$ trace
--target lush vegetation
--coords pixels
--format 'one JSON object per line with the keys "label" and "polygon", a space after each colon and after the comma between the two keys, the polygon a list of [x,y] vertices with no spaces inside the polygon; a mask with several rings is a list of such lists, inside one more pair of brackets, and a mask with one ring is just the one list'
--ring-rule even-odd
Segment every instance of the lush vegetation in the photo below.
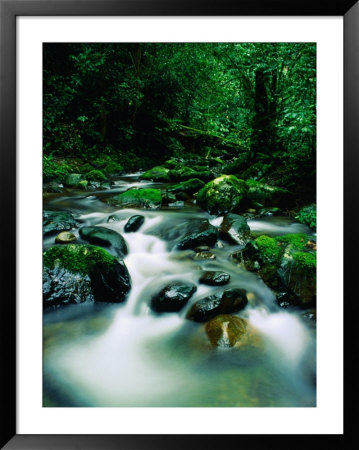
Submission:
{"label": "lush vegetation", "polygon": [[[242,179],[262,180],[271,185],[281,186],[296,192],[300,207],[315,201],[316,121],[316,45],[308,43],[151,43],[97,44],[44,44],[44,177],[62,179],[71,172],[89,173],[88,178],[99,181],[102,177],[100,173],[92,170],[100,170],[106,175],[116,172],[153,168],[172,158],[216,158],[218,162],[224,163],[222,173],[240,175]],[[314,228],[314,212],[303,210],[298,218]]]}

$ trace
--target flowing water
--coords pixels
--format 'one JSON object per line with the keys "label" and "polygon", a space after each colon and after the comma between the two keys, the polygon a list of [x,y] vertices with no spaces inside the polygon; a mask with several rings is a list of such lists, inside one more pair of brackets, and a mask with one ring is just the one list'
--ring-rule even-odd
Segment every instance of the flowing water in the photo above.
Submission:
{"label": "flowing water", "polygon": [[[163,230],[175,229],[181,221],[195,217],[207,218],[215,225],[219,225],[222,219],[214,219],[193,204],[187,204],[181,208],[168,207],[158,211],[124,209],[118,210],[105,204],[106,198],[135,186],[157,187],[161,185],[138,180],[138,173],[119,179],[110,191],[95,192],[85,196],[79,192],[45,195],[44,209],[71,211],[82,225],[101,225],[120,232],[126,239],[129,251],[124,260],[132,279],[132,288],[126,302],[122,304],[85,303],[44,312],[44,406],[118,406],[207,407],[232,406],[237,407],[316,406],[315,373],[315,326],[303,317],[302,311],[280,309],[276,304],[274,295],[269,288],[254,275],[229,258],[230,254],[241,248],[221,242],[212,250],[217,259],[202,261],[189,260],[184,252],[171,251],[162,234]],[[241,287],[248,291],[249,305],[237,315],[248,320],[253,332],[247,344],[240,348],[212,349],[202,324],[191,322],[184,317],[194,302],[221,288],[198,285],[199,269],[224,270],[232,276],[228,287]],[[180,313],[154,314],[148,306],[151,295],[169,280],[186,280],[197,284],[197,291]],[[265,234],[272,235],[303,232],[311,232],[304,226],[282,216],[248,221],[253,235]],[[129,216],[140,213],[146,217],[144,224],[136,233],[122,233]],[[44,249],[54,244],[54,236],[44,239]],[[107,223],[107,219],[112,214],[117,214],[119,221]]]}

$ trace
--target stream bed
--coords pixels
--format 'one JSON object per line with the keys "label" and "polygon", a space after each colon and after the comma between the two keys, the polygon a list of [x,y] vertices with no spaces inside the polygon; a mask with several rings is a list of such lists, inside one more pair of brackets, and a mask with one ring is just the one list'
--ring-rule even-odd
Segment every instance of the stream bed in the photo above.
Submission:
{"label": "stream bed", "polygon": [[[124,259],[132,281],[132,287],[126,302],[119,304],[85,303],[69,305],[61,308],[45,310],[43,318],[43,343],[44,406],[115,407],[310,407],[316,406],[316,389],[315,385],[316,361],[315,323],[303,316],[303,310],[279,308],[273,293],[255,274],[248,271],[231,259],[230,255],[241,247],[220,240],[212,250],[216,259],[196,260],[188,258],[186,252],[174,251],[163,236],[173,230],[183,221],[199,218],[207,219],[217,227],[223,218],[214,218],[192,203],[155,210],[118,209],[107,205],[106,199],[131,187],[162,187],[160,183],[140,181],[137,173],[118,179],[110,190],[87,193],[75,191],[58,194],[45,194],[43,209],[69,211],[84,226],[98,225],[118,231],[125,239],[129,250]],[[247,343],[239,348],[213,348],[206,334],[204,325],[186,319],[187,312],[196,301],[217,292],[220,287],[198,284],[200,270],[223,271],[231,275],[227,288],[241,288],[247,291],[248,305],[236,315],[247,320],[253,330]],[[188,303],[180,312],[156,314],[149,307],[152,294],[168,281],[181,280],[196,284],[197,290]],[[286,217],[271,216],[247,221],[253,236],[264,234],[271,236],[292,233],[312,233],[307,227]],[[145,216],[144,224],[135,233],[124,233],[124,227],[130,217],[137,214]],[[44,236],[44,250],[54,245],[54,236]],[[108,222],[110,215],[116,215],[116,220]],[[83,242],[75,230],[79,243]]]}

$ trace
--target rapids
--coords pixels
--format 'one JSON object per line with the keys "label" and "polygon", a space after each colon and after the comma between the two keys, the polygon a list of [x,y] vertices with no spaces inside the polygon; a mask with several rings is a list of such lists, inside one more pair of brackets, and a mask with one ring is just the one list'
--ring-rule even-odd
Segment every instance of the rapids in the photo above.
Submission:
{"label": "rapids", "polygon": [[[104,201],[108,197],[134,186],[160,186],[154,183],[139,181],[137,173],[117,180],[111,190],[95,192],[85,195],[78,191],[62,194],[47,194],[44,199],[44,209],[70,211],[82,225],[100,225],[120,232],[126,240],[129,252],[124,260],[132,279],[132,288],[125,303],[113,305],[86,303],[44,312],[43,320],[44,328],[44,406],[93,406],[97,407],[186,406],[200,407],[231,406],[235,407],[262,406],[316,406],[315,372],[316,362],[315,325],[303,317],[302,311],[279,308],[271,290],[253,274],[230,261],[229,255],[239,248],[221,241],[213,250],[216,260],[192,261],[181,257],[181,252],[172,252],[157,231],[164,225],[175,228],[179,219],[194,217],[208,218],[217,227],[223,219],[211,217],[194,204],[186,204],[182,208],[167,207],[157,211],[118,209],[108,206]],[[247,319],[256,331],[252,344],[239,349],[212,349],[202,325],[185,319],[186,313],[194,302],[216,291],[218,287],[198,285],[198,272],[200,268],[208,270],[224,270],[232,276],[228,287],[240,287],[248,290],[249,305],[238,315]],[[180,313],[154,314],[148,307],[151,294],[166,281],[178,279],[197,283],[197,291]],[[289,233],[310,232],[308,228],[285,217],[268,217],[263,219],[247,221],[254,235],[267,234],[272,236]],[[146,217],[143,225],[136,233],[124,233],[123,229],[129,217],[140,213]],[[54,244],[54,236],[44,238],[44,250]],[[118,215],[118,221],[107,223],[110,214]]]}

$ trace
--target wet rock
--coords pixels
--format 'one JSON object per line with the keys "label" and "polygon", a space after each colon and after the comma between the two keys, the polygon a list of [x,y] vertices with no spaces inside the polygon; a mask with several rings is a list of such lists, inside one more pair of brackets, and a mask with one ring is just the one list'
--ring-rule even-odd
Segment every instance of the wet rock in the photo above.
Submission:
{"label": "wet rock", "polygon": [[162,200],[161,191],[158,189],[138,189],[132,188],[108,200],[109,204],[120,207],[131,208],[159,209],[160,209],[162,204]]}
{"label": "wet rock", "polygon": [[43,275],[43,299],[44,307],[63,305],[74,303],[82,303],[88,301],[95,301],[91,287],[91,280],[89,276],[78,273],[74,273],[67,270],[62,267],[56,266],[52,269],[44,268]]}
{"label": "wet rock", "polygon": [[57,211],[51,211],[43,210],[43,230],[44,234],[47,234],[55,232],[68,231],[78,227],[78,225],[72,214],[67,212]]}
{"label": "wet rock", "polygon": [[64,181],[64,185],[68,187],[74,188],[78,188],[80,189],[84,187],[81,184],[82,181],[87,181],[85,180],[84,179],[84,175],[80,174],[72,173],[67,176]]}
{"label": "wet rock", "polygon": [[206,260],[212,260],[216,259],[216,255],[214,253],[210,252],[199,252],[195,254],[192,259],[195,260],[199,261]]}
{"label": "wet rock", "polygon": [[167,191],[164,191],[162,195],[162,204],[167,206],[168,205],[177,201],[177,199],[175,195]]}
{"label": "wet rock", "polygon": [[146,172],[140,176],[140,179],[163,182],[170,181],[169,170],[169,169],[162,166],[156,166]]}
{"label": "wet rock", "polygon": [[205,271],[201,276],[199,280],[199,284],[200,283],[212,286],[219,286],[223,285],[228,284],[230,280],[230,276],[228,273],[220,271]]}
{"label": "wet rock", "polygon": [[55,242],[61,244],[73,243],[74,242],[78,239],[77,238],[73,233],[66,231],[65,231],[58,234],[55,239]]}
{"label": "wet rock", "polygon": [[63,192],[63,188],[64,188],[63,184],[55,182],[51,182],[46,186],[45,191],[49,193],[59,193]]}
{"label": "wet rock", "polygon": [[235,346],[240,345],[242,338],[244,338],[247,332],[247,321],[241,318],[235,316],[227,315],[220,315],[206,323],[205,328],[207,334],[210,340],[211,344],[215,347],[226,348]]}
{"label": "wet rock", "polygon": [[122,258],[128,254],[128,248],[125,240],[121,234],[113,230],[103,227],[91,226],[86,227],[79,228],[79,233],[82,239],[86,240],[92,244],[99,245],[105,247],[112,247],[121,258]]}
{"label": "wet rock", "polygon": [[207,219],[200,219],[189,224],[188,230],[182,238],[178,241],[177,246],[178,249],[192,249],[202,245],[214,246],[218,238],[218,231],[216,227],[210,224]]}
{"label": "wet rock", "polygon": [[241,245],[245,245],[250,239],[250,229],[245,218],[237,214],[229,213],[224,216],[224,217],[219,229],[220,237],[230,242]]}
{"label": "wet rock", "polygon": [[115,214],[111,215],[110,215],[107,220],[107,223],[111,223],[120,221],[121,219],[121,217]]}
{"label": "wet rock", "polygon": [[237,312],[245,308],[248,302],[245,289],[235,288],[225,290],[222,294],[217,294],[206,297],[193,304],[186,316],[188,319],[198,322],[205,322],[221,314],[225,314]]}
{"label": "wet rock", "polygon": [[112,302],[124,302],[131,287],[131,279],[125,264],[101,248],[92,245],[82,244],[70,244],[63,246],[53,246],[43,254],[44,272],[44,305],[51,305],[73,303],[77,303],[85,301]]}
{"label": "wet rock", "polygon": [[239,179],[232,175],[223,175],[206,184],[198,193],[196,201],[199,206],[211,214],[219,216],[230,212],[234,212],[239,210],[241,202],[246,195],[248,190],[248,186],[243,180]]}
{"label": "wet rock", "polygon": [[181,310],[186,304],[191,297],[195,292],[197,288],[194,284],[186,282],[180,281],[173,281],[167,285],[151,298],[150,306],[153,311],[158,312],[176,312]]}
{"label": "wet rock", "polygon": [[177,202],[169,203],[168,206],[173,207],[184,207],[184,201],[175,201]]}
{"label": "wet rock", "polygon": [[141,215],[135,215],[130,217],[125,226],[124,229],[125,232],[134,232],[138,230],[143,224],[145,220],[145,217]]}

